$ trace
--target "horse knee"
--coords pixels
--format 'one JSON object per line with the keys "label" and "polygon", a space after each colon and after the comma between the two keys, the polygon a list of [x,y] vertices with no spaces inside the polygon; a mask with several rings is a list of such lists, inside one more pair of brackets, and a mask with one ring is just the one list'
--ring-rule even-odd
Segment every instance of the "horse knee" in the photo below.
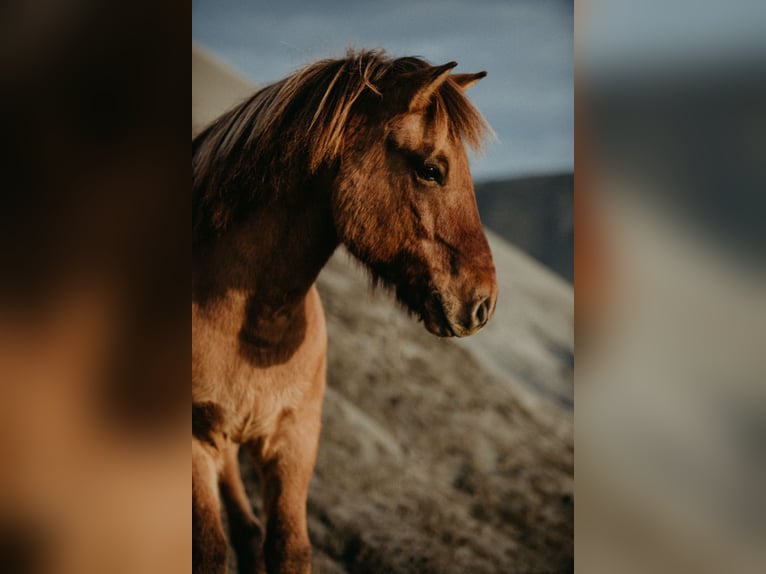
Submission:
{"label": "horse knee", "polygon": [[204,537],[196,539],[193,547],[192,558],[193,574],[224,574],[228,571],[227,558],[228,550],[225,539],[221,537]]}
{"label": "horse knee", "polygon": [[293,508],[287,509],[283,507],[277,509],[269,516],[264,544],[264,557],[267,568],[269,574],[283,573],[290,574],[309,574],[311,570],[311,546],[305,522],[305,516],[299,513]]}
{"label": "horse knee", "polygon": [[227,570],[228,545],[224,534],[220,511],[220,502],[218,498],[215,468],[213,462],[193,447],[192,462],[192,532],[193,540],[192,557],[193,573],[198,574],[225,574]]}
{"label": "horse knee", "polygon": [[267,510],[267,518],[264,545],[264,556],[268,573],[307,574],[311,573],[311,546],[308,532],[305,512],[306,506],[306,490],[302,488],[279,492],[287,486],[280,480],[273,476],[268,479],[264,489],[264,504]]}
{"label": "horse knee", "polygon": [[275,537],[271,537],[267,533],[264,555],[268,574],[311,574],[311,559],[312,551],[310,543],[307,538],[299,541],[295,540],[291,541]]}
{"label": "horse knee", "polygon": [[193,539],[193,548],[192,555],[193,573],[198,574],[227,573],[228,546],[220,522],[201,501],[193,497],[192,529]]}

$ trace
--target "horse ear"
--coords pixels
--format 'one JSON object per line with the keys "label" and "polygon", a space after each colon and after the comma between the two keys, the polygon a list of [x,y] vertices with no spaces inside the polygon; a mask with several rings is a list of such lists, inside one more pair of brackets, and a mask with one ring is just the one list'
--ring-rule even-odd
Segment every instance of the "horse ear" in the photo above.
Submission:
{"label": "horse ear", "polygon": [[470,74],[453,74],[449,77],[463,90],[466,90],[476,84],[480,80],[487,76],[487,72],[482,70],[481,72]]}
{"label": "horse ear", "polygon": [[451,70],[458,65],[454,61],[443,65],[431,67],[417,74],[417,79],[412,82],[417,86],[416,90],[410,100],[409,105],[409,111],[414,112],[424,110],[430,103],[432,97],[439,88],[447,79]]}

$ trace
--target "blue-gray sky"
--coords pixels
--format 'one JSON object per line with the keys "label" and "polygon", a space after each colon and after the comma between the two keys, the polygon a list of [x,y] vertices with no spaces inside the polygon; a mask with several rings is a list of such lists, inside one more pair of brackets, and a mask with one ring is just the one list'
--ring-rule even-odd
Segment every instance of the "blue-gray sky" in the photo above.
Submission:
{"label": "blue-gray sky", "polygon": [[341,0],[307,2],[295,0],[193,0],[192,38],[255,82],[262,84],[277,80],[315,59],[343,55],[347,47],[384,49],[393,56],[417,55],[437,64],[453,60],[460,62],[457,71],[470,72],[488,70],[488,77],[471,89],[470,97],[492,125],[499,139],[490,142],[483,157],[472,157],[472,169],[476,180],[573,170],[573,5],[571,0],[381,0],[376,2]]}

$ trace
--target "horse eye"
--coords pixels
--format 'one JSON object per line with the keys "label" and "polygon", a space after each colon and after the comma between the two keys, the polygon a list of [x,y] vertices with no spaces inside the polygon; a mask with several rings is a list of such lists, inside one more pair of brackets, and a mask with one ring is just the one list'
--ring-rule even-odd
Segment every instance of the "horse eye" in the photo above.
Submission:
{"label": "horse eye", "polygon": [[439,183],[440,185],[442,182],[442,175],[440,169],[436,166],[432,164],[424,164],[417,169],[417,176],[426,181]]}

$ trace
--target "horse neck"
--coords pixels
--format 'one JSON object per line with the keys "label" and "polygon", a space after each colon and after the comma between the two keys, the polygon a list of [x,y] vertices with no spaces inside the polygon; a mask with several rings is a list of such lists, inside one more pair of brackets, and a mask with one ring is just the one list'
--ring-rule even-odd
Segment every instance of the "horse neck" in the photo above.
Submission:
{"label": "horse neck", "polygon": [[[220,237],[212,240],[194,254],[193,283],[192,289],[193,301],[202,306],[227,307],[225,315],[243,317],[240,333],[251,332],[269,333],[282,323],[281,319],[303,305],[305,298],[322,268],[339,244],[332,219],[329,186],[316,183],[310,183],[280,194],[275,198],[253,206],[249,214],[236,223]],[[278,339],[281,333],[271,333]]]}

